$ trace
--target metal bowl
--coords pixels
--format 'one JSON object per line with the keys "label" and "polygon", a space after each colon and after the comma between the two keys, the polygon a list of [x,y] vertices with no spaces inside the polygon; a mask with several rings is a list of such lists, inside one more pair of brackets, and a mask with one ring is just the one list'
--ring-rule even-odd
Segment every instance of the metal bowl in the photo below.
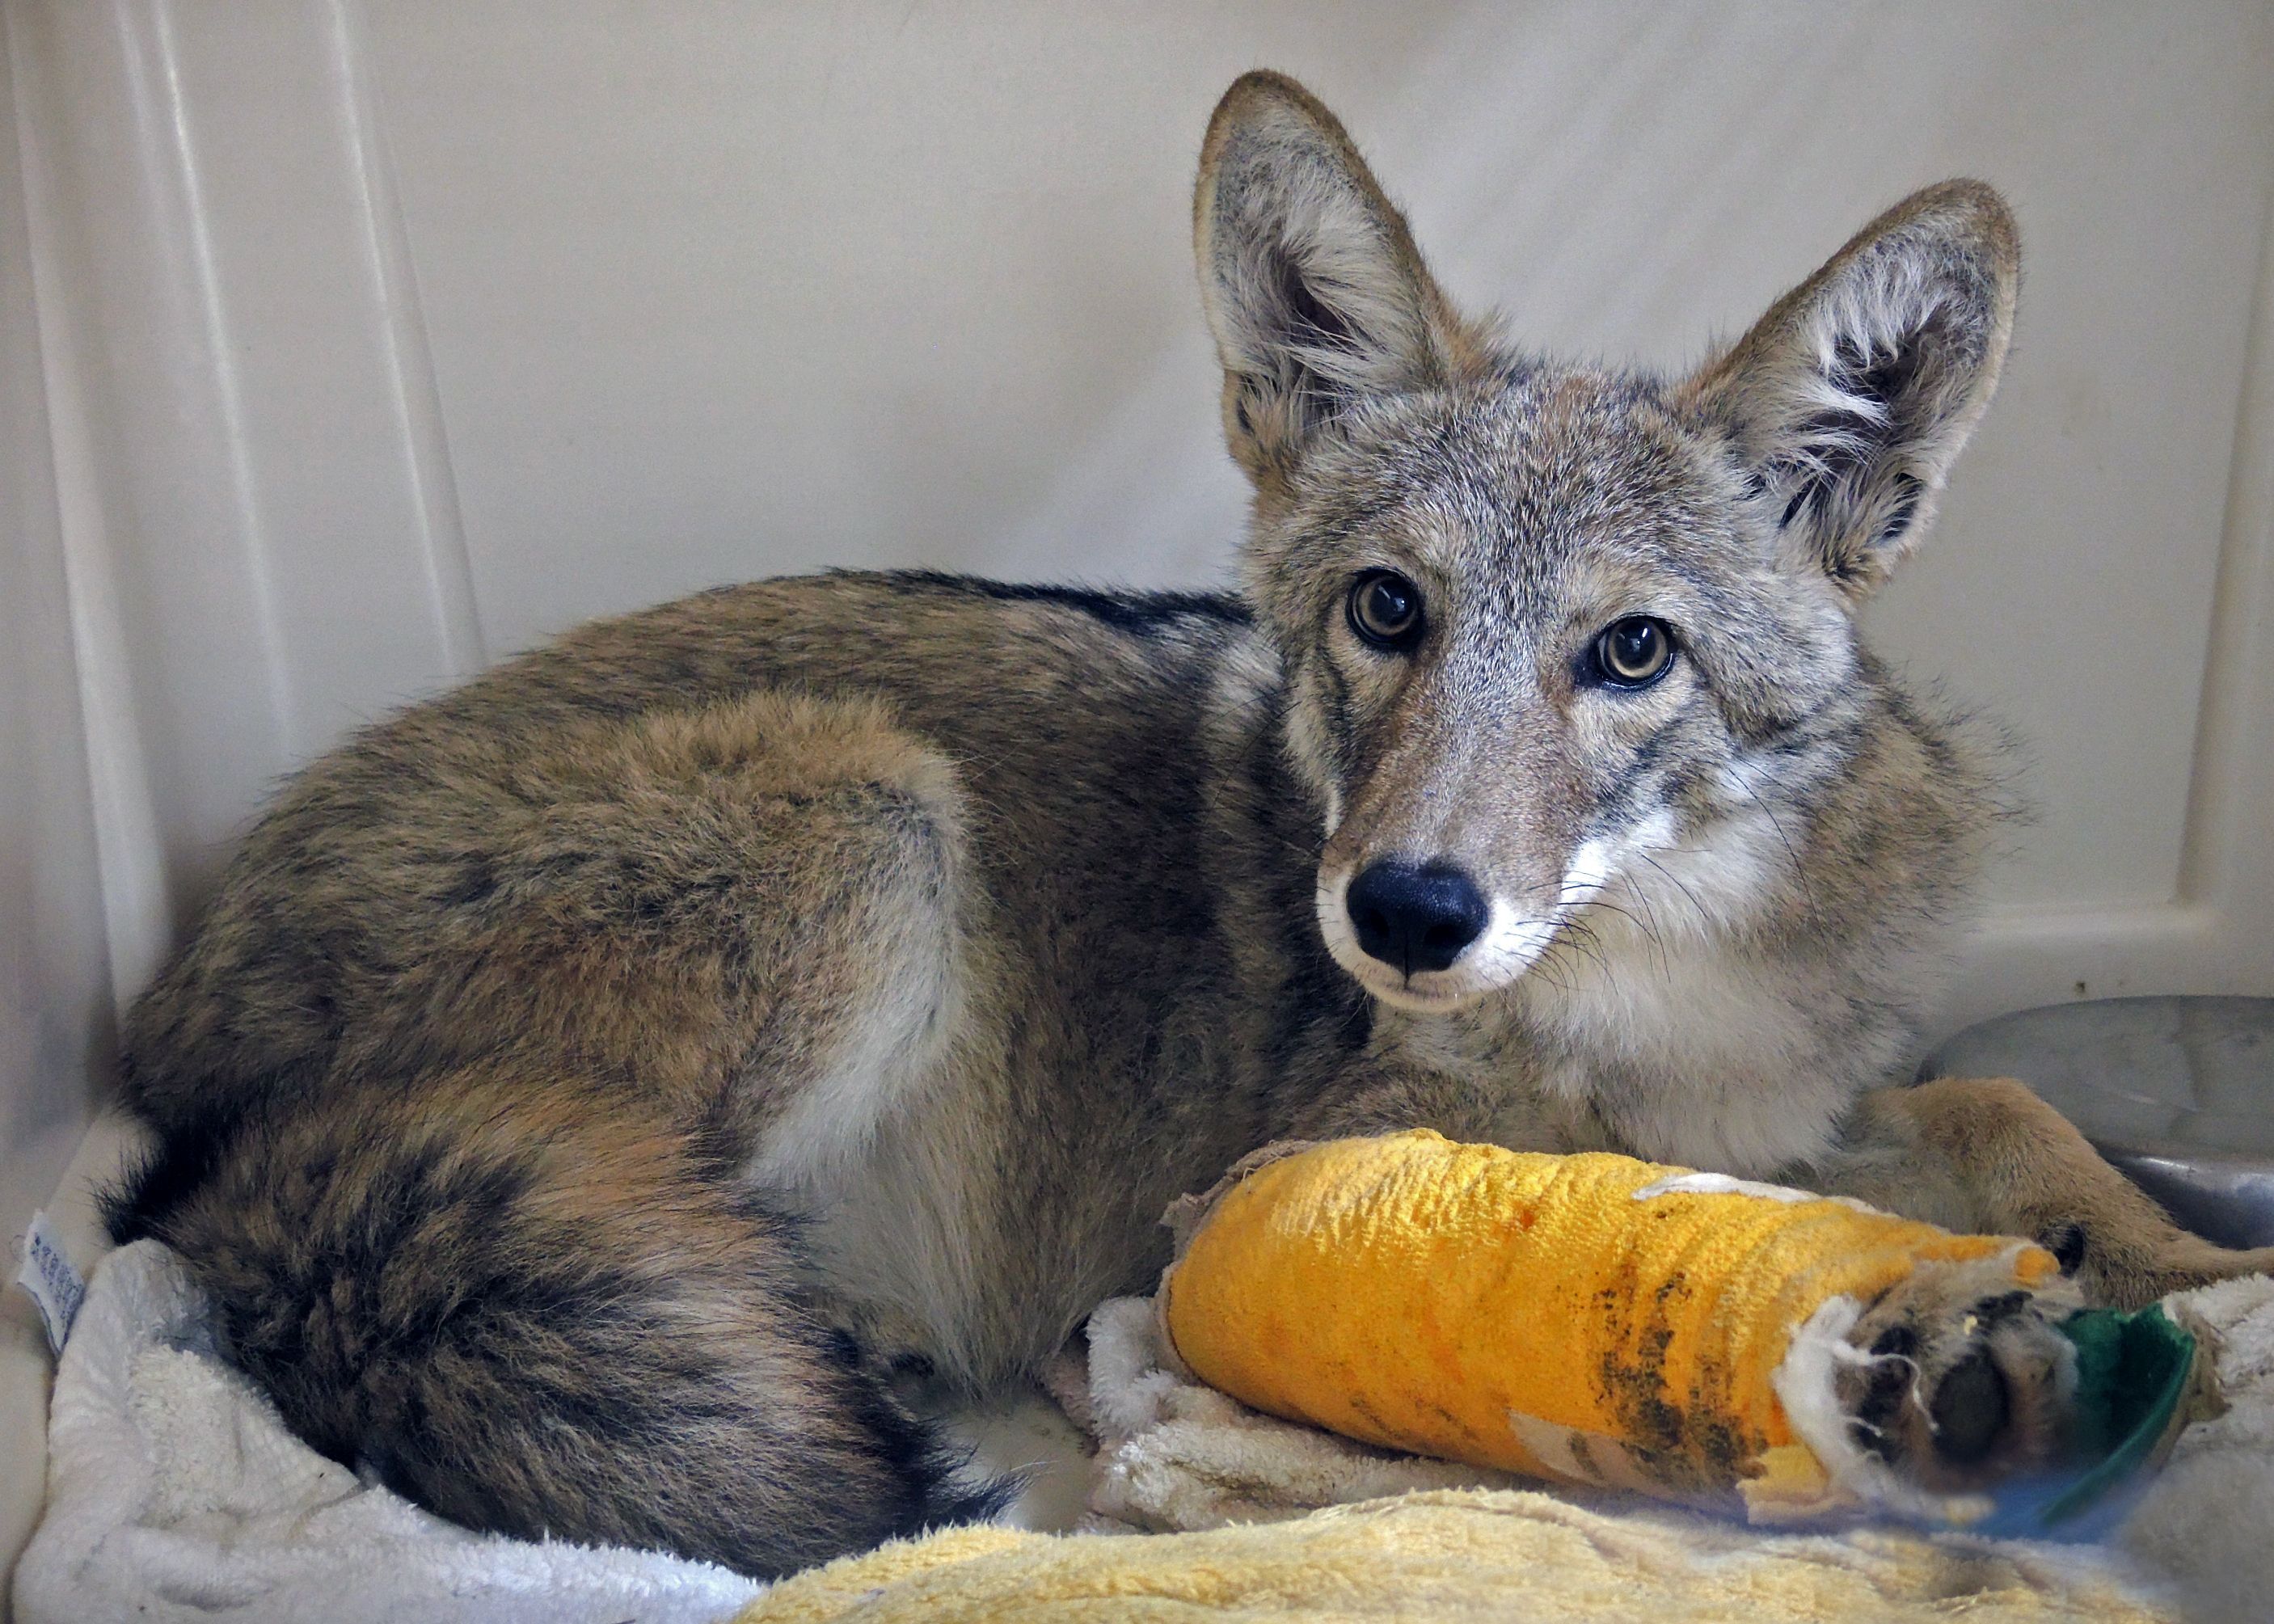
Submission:
{"label": "metal bowl", "polygon": [[2093,1144],[2185,1225],[2218,1244],[2239,1247],[2274,1246],[2274,998],[2159,996],[2084,1001],[2014,1012],[1967,1028],[1940,1046],[1919,1070],[1920,1080],[1943,1077],[2015,1077],[2074,1122]]}

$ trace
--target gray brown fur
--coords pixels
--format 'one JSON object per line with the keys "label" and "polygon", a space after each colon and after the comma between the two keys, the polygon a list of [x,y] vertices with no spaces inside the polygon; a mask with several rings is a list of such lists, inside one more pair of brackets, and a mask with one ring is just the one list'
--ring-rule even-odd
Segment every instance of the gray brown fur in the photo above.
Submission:
{"label": "gray brown fur", "polygon": [[[1196,219],[1205,304],[1226,367],[1226,432],[1258,492],[1241,598],[1090,593],[916,575],[837,575],[730,588],[584,628],[365,733],[297,778],[244,844],[202,922],[129,1019],[125,1095],[165,1141],[118,1225],[171,1240],[221,1300],[234,1352],[316,1442],[473,1525],[660,1546],[769,1574],[976,1508],[879,1372],[912,1359],[973,1390],[1036,1366],[1106,1294],[1145,1288],[1166,1257],[1162,1208],[1270,1139],[1420,1124],[1542,1150],[1607,1147],[1747,1176],[1781,1172],[1955,1222],[2074,1240],[2085,1284],[2117,1299],[2263,1262],[2187,1243],[2023,1091],[1865,1096],[1900,1075],[1968,905],[1997,806],[1986,759],[1950,720],[1905,694],[1858,644],[1850,611],[1911,544],[1993,382],[2010,324],[2016,251],[2004,206],[1975,182],[1933,187],[1885,216],[1698,376],[1671,380],[1550,365],[1457,319],[1337,124],[1291,81],[1258,73],[1231,88],[1205,143]],[[1336,909],[1352,874],[1387,853],[1457,861],[1498,910],[1472,961],[1404,975],[1358,951]],[[1609,617],[1646,610],[1680,628],[1679,665],[1648,692],[1613,695],[1574,685],[1573,651]],[[1355,569],[1404,569],[1432,604],[1429,637],[1397,657],[1357,645],[1341,608]]]}

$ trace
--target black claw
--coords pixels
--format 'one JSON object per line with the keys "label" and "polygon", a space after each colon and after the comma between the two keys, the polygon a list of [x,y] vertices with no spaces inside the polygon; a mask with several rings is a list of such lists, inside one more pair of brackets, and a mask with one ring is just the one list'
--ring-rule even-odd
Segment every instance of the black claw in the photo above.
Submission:
{"label": "black claw", "polygon": [[1870,1354],[1880,1357],[1896,1357],[1909,1358],[1916,1356],[1918,1344],[1917,1333],[1907,1323],[1895,1323],[1885,1328],[1871,1345]]}
{"label": "black claw", "polygon": [[1870,1351],[1879,1362],[1871,1372],[1850,1423],[1851,1436],[1858,1447],[1892,1462],[1899,1448],[1895,1423],[1915,1380],[1918,1336],[1911,1326],[1898,1322],[1885,1328],[1871,1343]]}
{"label": "black claw", "polygon": [[1972,1311],[1983,1322],[1985,1327],[1993,1327],[2024,1313],[2030,1300],[2030,1294],[2024,1290],[2015,1290],[1977,1300]]}
{"label": "black claw", "polygon": [[2083,1261],[2086,1251],[2086,1235],[2081,1225],[2065,1222],[2047,1231],[2039,1243],[2053,1255],[2063,1274],[2074,1274]]}

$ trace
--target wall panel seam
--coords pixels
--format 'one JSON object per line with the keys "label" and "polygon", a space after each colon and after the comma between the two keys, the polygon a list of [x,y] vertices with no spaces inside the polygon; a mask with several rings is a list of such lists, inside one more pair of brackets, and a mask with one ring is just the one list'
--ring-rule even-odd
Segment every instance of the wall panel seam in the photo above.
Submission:
{"label": "wall panel seam", "polygon": [[349,149],[355,167],[365,240],[388,365],[392,404],[419,520],[426,590],[450,675],[462,678],[477,673],[489,663],[431,339],[383,122],[359,0],[330,0],[335,68]]}
{"label": "wall panel seam", "polygon": [[[2274,737],[2252,735],[2254,723],[2263,735],[2274,718],[2263,714],[2265,695],[2274,690],[2274,653],[2259,620],[2274,532],[2274,143],[2270,143],[2261,199],[2258,265],[2244,343],[2244,356],[2201,691],[2182,850],[2180,898],[2219,907],[2236,905],[2240,861],[2268,861],[2267,853],[2246,851],[2243,783],[2255,757],[2274,757]],[[2246,934],[2274,934],[2274,920],[2240,921]]]}
{"label": "wall panel seam", "polygon": [[[194,147],[171,5],[165,0],[153,0],[148,11],[163,103],[159,119],[145,123],[154,135],[162,128],[185,231],[198,316],[203,323],[232,500],[241,529],[255,621],[267,668],[267,694],[282,754],[289,756],[297,733],[286,648],[275,590],[271,541],[262,523],[242,380],[233,351],[232,321],[223,291],[198,156]],[[147,105],[150,87],[146,81],[133,85],[137,99]],[[136,52],[129,51],[130,74],[141,82]]]}

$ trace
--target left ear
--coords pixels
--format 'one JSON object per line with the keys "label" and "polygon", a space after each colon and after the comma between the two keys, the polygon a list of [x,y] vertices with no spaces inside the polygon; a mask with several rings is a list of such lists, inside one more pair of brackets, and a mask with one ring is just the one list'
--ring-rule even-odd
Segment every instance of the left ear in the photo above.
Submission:
{"label": "left ear", "polygon": [[1953,180],[1919,192],[1867,226],[1817,274],[1781,300],[1735,348],[1704,369],[1691,384],[1703,408],[1727,430],[1792,560],[1824,569],[1851,599],[1860,600],[1884,582],[1924,530],[1948,470],[1990,399],[2008,344],[2019,271],[2018,240],[2010,211],[1994,190],[1975,180]]}

